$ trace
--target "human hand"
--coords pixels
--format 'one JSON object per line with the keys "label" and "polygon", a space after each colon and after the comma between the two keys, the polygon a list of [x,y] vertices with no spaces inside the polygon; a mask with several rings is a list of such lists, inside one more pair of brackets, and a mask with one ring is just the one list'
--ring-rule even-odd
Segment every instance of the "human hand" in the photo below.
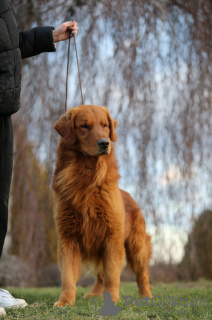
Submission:
{"label": "human hand", "polygon": [[[73,22],[71,21],[66,22],[57,27],[53,32],[54,43],[65,40],[69,39],[69,37],[72,37],[77,34],[78,26],[77,28],[77,24],[74,19]],[[70,32],[69,28],[72,28],[72,32]]]}

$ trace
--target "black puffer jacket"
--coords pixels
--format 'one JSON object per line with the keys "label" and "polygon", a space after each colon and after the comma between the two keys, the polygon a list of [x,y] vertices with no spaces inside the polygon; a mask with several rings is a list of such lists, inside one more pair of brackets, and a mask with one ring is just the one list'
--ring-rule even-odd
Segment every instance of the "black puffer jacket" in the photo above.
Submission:
{"label": "black puffer jacket", "polygon": [[8,0],[0,0],[0,116],[8,116],[18,111],[20,104],[21,76],[21,59],[33,56],[43,52],[50,52],[55,51],[55,47],[53,43],[53,34],[52,36],[53,27],[38,27],[28,31],[23,31],[19,33],[16,18],[14,12],[9,3]]}

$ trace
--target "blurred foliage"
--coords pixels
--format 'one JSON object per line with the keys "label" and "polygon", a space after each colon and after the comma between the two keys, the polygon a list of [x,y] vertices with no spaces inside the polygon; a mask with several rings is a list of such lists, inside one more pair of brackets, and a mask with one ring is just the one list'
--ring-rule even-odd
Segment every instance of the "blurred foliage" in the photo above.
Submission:
{"label": "blurred foliage", "polygon": [[[173,0],[105,1],[29,1],[13,0],[16,7],[21,29],[25,29],[37,25],[53,24],[56,26],[64,20],[75,17],[79,26],[77,40],[85,104],[107,105],[118,122],[119,143],[116,144],[117,154],[122,167],[123,186],[131,189],[146,211],[155,223],[173,223],[173,214],[177,220],[176,223],[181,224],[185,216],[184,207],[193,219],[211,197],[211,184],[212,138],[211,134],[212,106],[211,92],[212,82],[211,74],[212,70],[211,48],[212,40],[212,4],[210,0],[202,1],[198,0],[182,1]],[[23,64],[22,111],[18,114],[25,120],[26,126],[37,145],[45,149],[45,156],[49,179],[51,179],[53,169],[52,162],[55,156],[56,142],[56,134],[53,134],[53,124],[64,111],[65,99],[65,76],[67,53],[66,43],[58,43],[56,54],[40,55],[32,59],[25,59]],[[77,74],[74,47],[72,42],[69,90],[69,106],[73,107],[81,103]],[[198,201],[202,198],[201,205]],[[168,211],[172,211],[167,217]]]}
{"label": "blurred foliage", "polygon": [[11,253],[16,255],[28,263],[28,267],[30,271],[25,275],[30,278],[27,279],[31,285],[35,284],[40,268],[53,261],[57,261],[56,250],[56,231],[54,226],[53,213],[53,196],[48,183],[46,169],[38,160],[34,152],[32,143],[27,141],[26,131],[20,122],[17,127],[14,128],[17,134],[16,139],[13,174],[13,180],[11,194],[12,201],[11,212],[11,239],[12,237]]}
{"label": "blurred foliage", "polygon": [[191,232],[189,236],[188,242],[185,248],[185,255],[182,261],[179,266],[180,268],[180,277],[193,280],[197,280],[200,277],[208,279],[212,279],[212,211],[208,210],[204,210],[196,221]]}

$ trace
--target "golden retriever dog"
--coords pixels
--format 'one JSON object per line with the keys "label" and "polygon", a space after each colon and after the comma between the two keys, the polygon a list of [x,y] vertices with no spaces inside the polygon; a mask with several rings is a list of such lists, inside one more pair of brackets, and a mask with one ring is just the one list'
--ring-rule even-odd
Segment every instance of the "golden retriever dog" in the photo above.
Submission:
{"label": "golden retriever dog", "polygon": [[151,253],[150,236],[146,233],[145,220],[137,204],[128,193],[120,190],[118,186],[119,176],[117,163],[115,158],[113,142],[118,138],[115,131],[117,123],[111,116],[107,108],[93,105],[84,105],[71,109],[56,122],[54,127],[61,137],[58,145],[56,167],[53,180],[55,221],[58,235],[58,256],[62,282],[62,291],[58,301],[53,306],[62,307],[68,304],[72,307],[76,296],[76,284],[82,271],[82,265],[92,266],[96,274],[96,280],[90,292],[84,298],[94,297],[102,292],[110,292],[113,303],[119,299],[120,274],[126,257],[127,261],[136,275],[140,295],[152,297],[149,284],[148,265]]}

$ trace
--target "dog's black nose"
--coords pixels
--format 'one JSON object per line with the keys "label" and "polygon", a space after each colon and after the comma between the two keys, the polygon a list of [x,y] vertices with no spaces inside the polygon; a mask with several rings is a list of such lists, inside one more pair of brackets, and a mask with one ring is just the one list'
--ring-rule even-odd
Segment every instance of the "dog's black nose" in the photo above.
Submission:
{"label": "dog's black nose", "polygon": [[109,145],[109,140],[105,138],[102,138],[97,141],[98,146],[102,149],[107,149]]}

